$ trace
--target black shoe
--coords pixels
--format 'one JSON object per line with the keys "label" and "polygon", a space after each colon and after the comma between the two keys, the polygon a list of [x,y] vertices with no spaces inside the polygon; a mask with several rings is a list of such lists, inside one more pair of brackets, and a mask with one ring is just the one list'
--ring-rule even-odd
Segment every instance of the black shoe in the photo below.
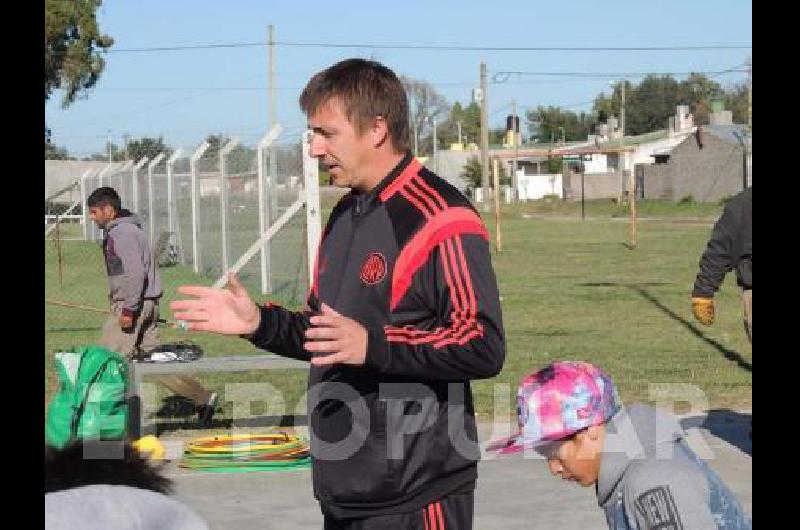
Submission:
{"label": "black shoe", "polygon": [[198,407],[198,418],[197,423],[200,428],[210,428],[212,424],[212,418],[215,411],[215,407],[218,397],[216,393],[212,393],[207,403]]}

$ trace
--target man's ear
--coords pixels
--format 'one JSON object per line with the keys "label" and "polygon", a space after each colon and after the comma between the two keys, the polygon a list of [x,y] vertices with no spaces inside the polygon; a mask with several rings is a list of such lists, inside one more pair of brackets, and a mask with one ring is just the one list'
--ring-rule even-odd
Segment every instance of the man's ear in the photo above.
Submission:
{"label": "man's ear", "polygon": [[373,147],[378,147],[388,140],[388,124],[384,116],[378,116],[374,118],[370,132],[372,139]]}

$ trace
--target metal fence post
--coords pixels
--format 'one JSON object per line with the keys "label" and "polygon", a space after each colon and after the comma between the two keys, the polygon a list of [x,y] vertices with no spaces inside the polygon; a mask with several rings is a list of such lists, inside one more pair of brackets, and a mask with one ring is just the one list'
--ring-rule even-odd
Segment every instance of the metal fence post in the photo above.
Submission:
{"label": "metal fence post", "polygon": [[174,235],[177,248],[179,255],[180,263],[185,266],[185,255],[182,243],[178,218],[178,211],[175,202],[174,164],[176,160],[182,156],[182,149],[178,147],[167,162],[167,201],[168,223],[168,232]]}
{"label": "metal fence post", "polygon": [[80,178],[80,186],[82,215],[83,231],[83,237],[84,241],[88,240],[89,232],[88,234],[89,221],[88,208],[86,204],[88,196],[86,186],[86,180],[91,173],[91,170],[86,170]]}
{"label": "metal fence post", "polygon": [[[273,175],[267,178],[265,165],[264,161],[265,151],[274,141],[282,131],[282,127],[278,123],[271,128],[267,135],[259,142],[257,152],[258,182],[259,228],[260,235],[266,231],[268,223],[271,223],[271,202],[266,200],[266,194],[271,194],[275,192],[272,184]],[[271,272],[271,261],[270,242],[268,239],[260,249],[261,267],[261,279],[262,293],[267,294],[272,292]]]}
{"label": "metal fence post", "polygon": [[98,180],[98,187],[103,187],[104,183],[103,180],[106,172],[107,172],[116,164],[112,163],[108,164],[102,168],[97,176]]}
{"label": "metal fence post", "polygon": [[192,227],[193,257],[193,268],[195,273],[199,273],[201,268],[199,246],[198,247],[199,233],[198,229],[199,223],[199,212],[198,205],[199,185],[197,171],[197,163],[200,158],[211,145],[206,141],[203,141],[201,145],[197,148],[190,158],[191,188],[191,205]]}
{"label": "metal fence post", "polygon": [[304,188],[300,193],[305,193],[306,210],[308,274],[309,286],[313,286],[315,262],[321,235],[320,201],[319,194],[319,167],[317,159],[310,155],[310,143],[312,132],[307,130],[303,135],[302,148],[303,157],[302,158],[303,166]]}
{"label": "metal fence post", "polygon": [[148,163],[148,216],[149,242],[152,252],[155,241],[154,243],[154,228],[155,224],[154,220],[153,201],[153,170],[156,165],[162,161],[166,154],[162,152],[157,155],[153,160]]}
{"label": "metal fence post", "polygon": [[223,276],[226,276],[229,268],[229,258],[228,253],[229,243],[229,236],[227,228],[228,195],[225,159],[238,143],[238,139],[231,139],[220,151],[219,155],[220,177],[221,227],[222,253],[222,264]]}
{"label": "metal fence post", "polygon": [[118,170],[120,177],[120,188],[119,193],[121,200],[122,204],[130,206],[127,199],[130,199],[130,195],[128,192],[128,184],[125,178],[125,172],[130,171],[133,165],[133,160],[127,160]]}
{"label": "metal fence post", "polygon": [[182,155],[182,150],[178,147],[167,161],[167,198],[168,232],[175,233],[175,229],[174,214],[175,210],[174,199],[174,167],[175,161]]}
{"label": "metal fence post", "polygon": [[148,162],[149,158],[145,156],[137,162],[133,167],[132,172],[132,182],[133,188],[132,192],[133,196],[133,205],[134,211],[138,214],[140,213],[138,172],[141,167]]}

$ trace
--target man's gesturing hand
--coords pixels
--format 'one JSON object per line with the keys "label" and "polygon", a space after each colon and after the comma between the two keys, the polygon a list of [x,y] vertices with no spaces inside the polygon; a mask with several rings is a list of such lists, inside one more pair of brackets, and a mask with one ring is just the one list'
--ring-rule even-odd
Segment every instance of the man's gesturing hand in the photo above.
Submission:
{"label": "man's gesturing hand", "polygon": [[311,363],[315,365],[347,364],[352,365],[364,365],[367,350],[368,334],[366,328],[354,320],[341,315],[327,305],[322,303],[322,314],[309,318],[312,326],[305,331],[306,341],[303,346],[308,352],[323,354],[312,357]]}
{"label": "man's gesturing hand", "polygon": [[251,334],[256,331],[260,322],[260,311],[238,279],[235,273],[230,273],[227,286],[223,289],[217,289],[201,286],[182,286],[177,289],[179,294],[191,296],[196,298],[175,301],[170,304],[175,319],[187,322],[190,330],[239,335],[246,334]]}

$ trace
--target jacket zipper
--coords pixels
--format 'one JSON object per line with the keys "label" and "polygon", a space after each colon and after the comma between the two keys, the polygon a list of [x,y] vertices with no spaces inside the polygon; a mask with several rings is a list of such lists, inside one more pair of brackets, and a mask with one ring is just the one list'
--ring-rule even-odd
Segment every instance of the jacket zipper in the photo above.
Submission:
{"label": "jacket zipper", "polygon": [[[351,222],[352,225],[348,240],[348,244],[346,248],[346,259],[342,270],[344,274],[349,270],[349,265],[350,261],[352,244],[354,239],[357,225],[360,221],[362,212],[361,197],[357,196],[355,201],[353,218]],[[336,307],[344,280],[338,282],[334,298],[331,305]]]}

